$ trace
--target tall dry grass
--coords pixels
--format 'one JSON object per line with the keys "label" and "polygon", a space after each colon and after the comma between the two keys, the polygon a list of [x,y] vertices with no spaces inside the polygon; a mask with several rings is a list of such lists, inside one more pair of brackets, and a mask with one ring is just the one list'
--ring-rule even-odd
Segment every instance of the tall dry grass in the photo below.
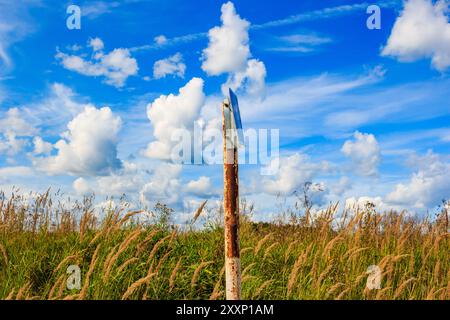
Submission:
{"label": "tall dry grass", "polygon": [[[173,228],[136,220],[142,212],[119,209],[105,209],[103,218],[99,220],[90,201],[74,204],[69,210],[59,202],[53,203],[48,191],[31,202],[25,196],[13,195],[8,198],[0,195],[0,299],[222,299],[224,290],[223,231],[219,225],[199,230]],[[243,280],[242,291],[244,299],[450,299],[450,247],[448,213],[444,210],[437,217],[418,220],[401,213],[378,213],[372,208],[360,209],[338,215],[338,205],[333,205],[319,216],[308,215],[288,224],[253,223],[244,218],[241,233]],[[82,271],[81,290],[68,290],[66,284],[68,277],[67,266],[78,263]],[[382,269],[381,288],[377,290],[366,289],[367,271],[372,264]]]}

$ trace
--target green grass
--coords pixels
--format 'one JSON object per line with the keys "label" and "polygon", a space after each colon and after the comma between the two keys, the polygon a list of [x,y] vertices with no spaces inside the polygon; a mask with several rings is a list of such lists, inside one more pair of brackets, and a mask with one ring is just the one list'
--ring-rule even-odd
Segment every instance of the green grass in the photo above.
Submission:
{"label": "green grass", "polygon": [[[137,223],[135,219],[140,214],[135,214],[126,221],[118,222],[125,215],[118,211],[109,211],[102,222],[97,222],[90,210],[84,210],[82,222],[76,219],[77,211],[68,212],[55,208],[47,198],[41,198],[41,202],[28,206],[19,205],[17,201],[0,202],[0,299],[122,299],[127,291],[126,299],[224,299],[224,281],[222,269],[224,262],[223,232],[219,224],[200,230],[175,230],[166,223]],[[450,245],[447,216],[441,215],[432,221],[417,221],[395,213],[378,214],[372,209],[360,211],[345,220],[340,227],[336,227],[336,207],[331,207],[321,218],[310,221],[303,219],[291,224],[257,224],[242,218],[240,236],[243,277],[242,292],[243,299],[450,299]],[[378,265],[383,273],[380,290],[366,290],[367,268],[371,265]],[[81,290],[67,290],[67,267],[74,264],[81,268]],[[147,281],[142,281],[128,290],[135,282],[148,276]],[[179,268],[175,275],[173,271],[179,261]],[[52,228],[50,221],[57,222]],[[110,273],[105,279],[109,265]]]}

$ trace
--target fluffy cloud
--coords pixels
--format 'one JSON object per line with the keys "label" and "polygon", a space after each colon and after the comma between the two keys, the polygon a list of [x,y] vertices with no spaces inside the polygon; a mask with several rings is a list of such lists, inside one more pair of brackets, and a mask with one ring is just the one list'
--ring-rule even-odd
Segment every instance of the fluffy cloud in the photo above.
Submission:
{"label": "fluffy cloud", "polygon": [[73,182],[72,186],[77,195],[84,195],[94,193],[98,195],[109,197],[121,197],[125,195],[130,199],[137,204],[138,200],[137,196],[142,188],[148,180],[148,171],[138,165],[138,164],[126,161],[123,161],[122,168],[113,172],[109,175],[93,177],[80,177]]}
{"label": "fluffy cloud", "polygon": [[429,151],[424,157],[412,157],[411,162],[418,167],[418,171],[412,174],[409,182],[397,184],[394,190],[386,196],[386,201],[396,204],[412,206],[419,209],[427,208],[439,205],[441,201],[450,197],[449,191],[450,189],[450,163],[444,161],[437,155]]}
{"label": "fluffy cloud", "polygon": [[354,140],[349,140],[345,142],[341,150],[347,157],[351,158],[355,167],[356,173],[365,176],[373,176],[377,174],[377,168],[380,162],[381,157],[380,152],[380,148],[378,143],[374,135],[355,132],[354,135]]}
{"label": "fluffy cloud", "polygon": [[117,136],[121,126],[121,119],[113,115],[112,111],[106,107],[99,109],[92,107],[86,107],[83,112],[76,116],[68,125],[68,131],[63,134],[63,139],[59,140],[54,146],[58,151],[57,155],[53,157],[35,159],[38,168],[50,174],[96,175],[105,175],[121,167],[121,162],[117,157]]}
{"label": "fluffy cloud", "polygon": [[6,113],[3,119],[0,119],[0,133],[4,133],[11,132],[18,136],[31,136],[36,133],[36,129],[32,126],[22,117],[21,112],[18,108],[10,108]]}
{"label": "fluffy cloud", "polygon": [[11,108],[4,114],[3,119],[0,119],[0,154],[2,153],[7,155],[11,157],[17,154],[22,151],[24,147],[28,145],[28,140],[22,138],[33,136],[37,131],[33,126],[22,117],[21,111],[17,108]]}
{"label": "fluffy cloud", "polygon": [[202,176],[197,180],[192,180],[188,182],[184,189],[186,193],[202,197],[203,196],[211,195],[213,187],[211,181],[209,177]]}
{"label": "fluffy cloud", "polygon": [[41,155],[42,154],[46,155],[50,154],[53,148],[53,146],[51,143],[44,141],[41,137],[37,136],[33,138],[33,143],[34,147],[33,154],[37,155]]}
{"label": "fluffy cloud", "polygon": [[105,77],[105,83],[119,88],[124,86],[128,77],[137,75],[139,67],[136,60],[130,54],[129,49],[119,48],[115,49],[107,54],[105,54],[101,51],[103,47],[103,43],[100,38],[90,39],[89,45],[95,53],[90,61],[79,56],[66,54],[62,52],[58,51],[56,57],[64,67],[69,70],[74,71],[86,76],[101,76]]}
{"label": "fluffy cloud", "polygon": [[149,166],[128,161],[124,161],[122,168],[114,172],[109,175],[96,177],[81,177],[74,180],[72,187],[76,194],[81,196],[95,192],[96,195],[111,197],[122,197],[124,194],[132,202],[137,205],[141,204],[150,208],[154,206],[158,201],[179,209],[183,208],[183,205],[187,204],[190,197],[209,197],[214,195],[212,184],[209,177],[201,177],[196,180],[192,180],[187,183],[183,183],[182,178],[182,165],[174,164],[163,162],[157,162]]}
{"label": "fluffy cloud", "polygon": [[178,95],[162,95],[147,106],[147,115],[153,126],[153,134],[156,140],[150,143],[144,154],[149,157],[165,160],[170,159],[171,155],[172,147],[175,143],[171,140],[173,132],[179,129],[192,130],[194,123],[199,116],[200,111],[205,99],[203,91],[203,80],[199,78],[194,78],[181,88]]}
{"label": "fluffy cloud", "polygon": [[223,4],[221,10],[222,14],[221,16],[222,26],[213,28],[208,32],[209,40],[209,46],[203,52],[203,60],[202,69],[210,75],[219,75],[223,73],[227,73],[239,71],[245,69],[247,60],[250,56],[249,40],[248,31],[250,23],[242,18],[237,14],[233,3],[229,2]]}
{"label": "fluffy cloud", "polygon": [[4,113],[0,112],[0,153],[5,154],[9,157],[8,161],[14,161],[15,156],[30,146],[34,148],[28,152],[28,156],[39,155],[47,155],[51,153],[53,146],[49,143],[43,140],[41,136],[55,136],[64,130],[64,125],[71,119],[83,111],[85,107],[93,107],[92,105],[78,102],[76,98],[76,94],[69,88],[60,83],[55,83],[50,86],[49,92],[44,100],[19,108],[13,108]]}
{"label": "fluffy cloud", "polygon": [[307,155],[296,153],[295,155],[279,159],[280,166],[278,172],[275,176],[264,178],[259,184],[264,192],[274,195],[290,195],[295,191],[299,191],[306,182],[310,182],[320,173],[328,172],[331,168],[329,162],[311,162]]}
{"label": "fluffy cloud", "polygon": [[423,58],[431,58],[432,66],[438,70],[443,71],[447,69],[450,65],[450,24],[447,17],[449,6],[448,1],[444,0],[437,1],[434,5],[431,0],[407,0],[403,11],[396,21],[386,46],[382,49],[382,55],[395,57],[402,61],[414,61]]}
{"label": "fluffy cloud", "polygon": [[345,202],[345,207],[347,210],[351,210],[355,212],[359,210],[363,210],[367,208],[369,208],[370,205],[374,205],[377,212],[385,212],[395,208],[385,203],[381,197],[373,197],[363,196],[357,198],[355,197],[347,198]]}
{"label": "fluffy cloud", "polygon": [[96,184],[100,193],[106,196],[120,196],[124,194],[130,195],[139,193],[140,190],[145,183],[147,176],[146,171],[135,164],[124,160],[123,164],[123,168],[117,172],[115,172],[110,175],[96,178]]}
{"label": "fluffy cloud", "polygon": [[236,90],[241,89],[248,93],[249,95],[259,97],[264,97],[265,93],[265,85],[266,69],[264,63],[256,59],[252,59],[247,62],[247,66],[245,70],[241,72],[237,72],[230,75],[227,82],[223,85],[222,90],[225,94],[229,88]]}
{"label": "fluffy cloud", "polygon": [[154,41],[156,44],[161,46],[167,43],[168,39],[163,35],[159,35],[154,38]]}
{"label": "fluffy cloud", "polygon": [[162,163],[155,171],[153,175],[150,179],[151,182],[144,185],[140,193],[141,203],[150,207],[159,201],[170,205],[177,204],[180,199],[180,192],[181,184],[179,178],[182,169],[181,165],[165,163]]}
{"label": "fluffy cloud", "polygon": [[77,179],[73,182],[73,189],[75,190],[76,194],[82,196],[92,193],[93,191],[90,187],[88,181],[82,177]]}
{"label": "fluffy cloud", "polygon": [[251,55],[249,44],[249,39],[248,30],[250,26],[249,22],[243,19],[237,14],[233,3],[228,2],[221,7],[221,16],[222,26],[212,28],[208,33],[209,40],[209,44],[207,48],[203,50],[203,58],[202,69],[209,75],[219,75],[225,73],[229,74],[228,80],[222,88],[225,95],[229,86],[235,90],[240,89],[250,94],[254,95],[263,96],[265,84],[266,70],[264,63],[256,59],[250,59]]}
{"label": "fluffy cloud", "polygon": [[7,132],[6,134],[5,132],[3,139],[0,135],[0,154],[4,153],[5,154],[10,157],[12,157],[20,152],[27,146],[29,140],[17,138],[16,134],[12,132]]}
{"label": "fluffy cloud", "polygon": [[89,44],[93,51],[98,51],[103,50],[104,46],[104,45],[103,41],[100,38],[96,37],[98,38],[94,38],[90,39]]}
{"label": "fluffy cloud", "polygon": [[183,62],[183,58],[180,53],[176,53],[176,54],[165,59],[159,60],[154,63],[153,70],[153,75],[155,79],[165,78],[167,75],[172,75],[177,76],[181,78],[185,78],[184,77],[186,66]]}
{"label": "fluffy cloud", "polygon": [[346,191],[350,189],[352,185],[352,181],[347,177],[346,176],[342,176],[337,182],[332,185],[331,190],[332,193],[337,196],[342,196]]}

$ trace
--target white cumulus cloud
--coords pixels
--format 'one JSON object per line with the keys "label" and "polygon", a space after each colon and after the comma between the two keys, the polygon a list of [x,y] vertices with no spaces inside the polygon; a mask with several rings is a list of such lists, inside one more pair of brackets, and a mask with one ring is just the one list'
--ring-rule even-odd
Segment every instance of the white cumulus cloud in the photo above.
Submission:
{"label": "white cumulus cloud", "polygon": [[120,196],[124,194],[129,195],[138,194],[143,185],[145,184],[147,176],[146,171],[142,169],[137,165],[128,161],[124,161],[122,169],[108,176],[104,176],[96,178],[96,182],[100,193],[106,196]]}
{"label": "white cumulus cloud", "polygon": [[396,21],[386,45],[382,51],[382,55],[395,57],[402,61],[409,62],[424,58],[430,58],[434,68],[441,71],[446,70],[450,65],[450,25],[448,17],[449,7],[449,2],[446,0],[441,0],[434,3],[430,0],[409,0],[405,2],[403,11]]}
{"label": "white cumulus cloud", "polygon": [[430,151],[425,156],[421,157],[414,157],[411,162],[419,169],[411,175],[409,182],[397,184],[394,190],[386,196],[386,200],[394,204],[411,206],[420,209],[427,208],[439,205],[442,200],[448,200],[450,196],[450,163],[444,161],[437,155]]}
{"label": "white cumulus cloud", "polygon": [[181,184],[179,177],[182,169],[181,165],[167,163],[163,163],[157,168],[156,168],[154,173],[150,179],[150,182],[144,185],[140,193],[141,202],[150,207],[159,201],[161,201],[166,204],[176,204],[180,199],[180,192]]}
{"label": "white cumulus cloud", "polygon": [[73,189],[75,190],[76,194],[82,196],[93,193],[93,191],[90,187],[89,183],[88,182],[85,178],[80,177],[73,182]]}
{"label": "white cumulus cloud", "polygon": [[157,139],[148,145],[145,155],[151,158],[166,160],[170,159],[173,144],[172,135],[176,130],[192,130],[194,123],[198,118],[205,99],[203,88],[203,80],[199,78],[193,78],[183,87],[179,89],[179,94],[162,95],[147,106],[147,115],[153,126],[153,135]]}
{"label": "white cumulus cloud", "polygon": [[233,3],[228,2],[223,4],[221,10],[222,14],[221,16],[222,26],[212,28],[208,33],[209,41],[209,45],[203,52],[203,60],[202,69],[210,75],[218,75],[225,73],[240,71],[245,69],[246,63],[251,54],[250,52],[248,31],[250,23],[242,18],[237,14]]}
{"label": "white cumulus cloud", "polygon": [[5,154],[10,157],[12,157],[22,151],[28,144],[28,140],[24,139],[18,138],[15,133],[11,132],[8,132],[3,135],[3,137],[0,136],[0,154],[4,153]]}
{"label": "white cumulus cloud", "polygon": [[159,35],[154,38],[154,42],[158,45],[161,45],[159,46],[166,44],[168,40],[164,35]]}
{"label": "white cumulus cloud", "polygon": [[38,155],[42,155],[40,154],[46,155],[50,154],[53,148],[53,145],[50,143],[43,140],[40,136],[37,136],[33,138],[33,143],[34,147],[33,154]]}
{"label": "white cumulus cloud", "polygon": [[209,43],[207,48],[203,50],[202,60],[203,58],[202,68],[207,74],[213,76],[228,73],[228,81],[221,87],[224,95],[229,87],[235,90],[241,90],[246,93],[260,97],[264,97],[266,70],[264,63],[256,59],[251,59],[251,53],[249,45],[249,36],[248,32],[250,24],[247,20],[243,19],[238,15],[232,2],[223,3],[221,10],[222,14],[221,17],[222,25],[212,28],[208,33]]}
{"label": "white cumulus cloud", "polygon": [[97,77],[101,76],[105,77],[105,83],[119,88],[124,86],[128,77],[137,75],[139,69],[136,59],[132,57],[128,49],[122,48],[117,48],[106,54],[102,52],[103,46],[103,42],[98,37],[90,41],[89,46],[92,47],[94,54],[91,60],[87,60],[80,56],[67,54],[60,51],[55,56],[66,69],[79,73],[86,76],[92,76]]}
{"label": "white cumulus cloud", "polygon": [[330,164],[326,161],[320,162],[312,162],[308,156],[304,154],[297,153],[287,157],[280,158],[278,173],[276,175],[264,178],[260,184],[263,191],[269,194],[276,195],[280,194],[283,195],[290,195],[295,191],[299,191],[306,182],[310,182],[321,173],[328,172],[331,168]]}
{"label": "white cumulus cloud", "polygon": [[89,45],[92,49],[94,51],[98,51],[103,50],[104,46],[104,42],[99,38],[97,37],[89,40]]}
{"label": "white cumulus cloud", "polygon": [[185,69],[186,71],[186,66],[183,62],[183,58],[180,53],[176,53],[176,54],[165,59],[162,59],[155,62],[153,68],[153,77],[156,79],[164,78],[168,75],[173,75],[184,79]]}
{"label": "white cumulus cloud", "polygon": [[63,134],[63,139],[59,140],[54,146],[58,151],[57,155],[51,157],[35,159],[36,164],[38,168],[50,174],[95,175],[103,175],[108,174],[121,167],[121,162],[117,157],[117,136],[122,124],[120,117],[114,116],[110,108],[106,107],[99,109],[92,107],[86,107],[83,112],[77,115],[68,125],[68,131]]}
{"label": "white cumulus cloud", "polygon": [[27,122],[23,117],[19,108],[10,108],[6,113],[0,120],[0,133],[4,133],[11,132],[18,136],[31,136],[36,133],[36,129]]}
{"label": "white cumulus cloud", "polygon": [[235,90],[241,89],[248,93],[249,95],[259,97],[264,97],[265,93],[265,85],[266,69],[264,63],[256,59],[252,59],[247,62],[247,68],[243,71],[234,73],[230,75],[226,83],[223,85],[222,90],[225,94],[228,88]]}
{"label": "white cumulus cloud", "polygon": [[206,196],[211,194],[213,190],[212,191],[213,187],[211,181],[209,177],[207,177],[203,176],[196,180],[192,180],[188,182],[184,189],[186,193],[198,196]]}
{"label": "white cumulus cloud", "polygon": [[356,132],[354,134],[354,140],[347,140],[344,144],[341,150],[346,156],[350,158],[355,166],[355,171],[359,174],[365,176],[373,176],[377,174],[377,169],[381,159],[380,147],[374,135]]}
{"label": "white cumulus cloud", "polygon": [[37,131],[28,121],[24,119],[23,115],[21,110],[17,108],[10,108],[5,114],[1,115],[3,119],[0,119],[0,154],[5,154],[12,157],[20,152],[28,145],[28,141],[27,137],[33,136]]}
{"label": "white cumulus cloud", "polygon": [[127,161],[123,161],[120,169],[110,173],[109,175],[92,177],[81,177],[75,180],[72,185],[73,188],[78,195],[84,195],[94,193],[97,195],[109,197],[121,197],[125,195],[132,201],[138,202],[139,193],[142,188],[148,181],[148,177],[149,171],[140,166],[139,164]]}
{"label": "white cumulus cloud", "polygon": [[381,197],[376,197],[362,196],[357,198],[355,197],[347,198],[345,202],[345,208],[351,211],[356,212],[360,210],[369,209],[373,205],[375,210],[380,213],[395,209],[395,208],[385,203]]}

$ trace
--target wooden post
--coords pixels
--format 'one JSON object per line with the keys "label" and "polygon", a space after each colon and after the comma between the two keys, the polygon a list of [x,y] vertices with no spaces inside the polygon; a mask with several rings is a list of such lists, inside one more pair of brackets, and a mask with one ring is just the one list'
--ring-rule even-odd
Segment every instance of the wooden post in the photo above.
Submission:
{"label": "wooden post", "polygon": [[225,250],[225,267],[226,289],[226,300],[241,300],[241,269],[240,260],[239,229],[239,191],[237,135],[233,133],[230,126],[231,122],[232,113],[229,102],[225,101],[222,106],[223,126],[224,186],[224,216]]}

